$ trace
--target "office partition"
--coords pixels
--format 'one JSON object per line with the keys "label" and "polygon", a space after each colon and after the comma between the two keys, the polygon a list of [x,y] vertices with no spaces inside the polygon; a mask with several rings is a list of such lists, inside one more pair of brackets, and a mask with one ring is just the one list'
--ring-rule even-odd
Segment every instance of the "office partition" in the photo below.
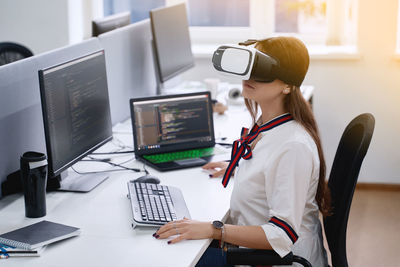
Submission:
{"label": "office partition", "polygon": [[[0,67],[0,149],[0,183],[3,182],[8,174],[19,169],[19,157],[26,151],[30,150],[44,152],[46,151],[41,108],[39,87],[38,70],[58,64],[102,49],[99,40],[95,37],[77,44],[65,47],[41,54]],[[2,194],[0,189],[0,199]]]}
{"label": "office partition", "polygon": [[150,21],[148,19],[102,34],[98,36],[101,46],[105,49],[107,76],[110,97],[111,115],[113,125],[126,119],[130,116],[129,99],[133,97],[138,97],[156,95],[156,82],[151,44],[151,34]]}

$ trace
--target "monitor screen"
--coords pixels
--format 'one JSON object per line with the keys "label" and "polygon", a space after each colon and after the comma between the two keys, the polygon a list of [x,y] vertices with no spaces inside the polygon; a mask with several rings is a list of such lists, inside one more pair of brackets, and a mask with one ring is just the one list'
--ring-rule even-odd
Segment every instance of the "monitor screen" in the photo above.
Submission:
{"label": "monitor screen", "polygon": [[185,3],[172,6],[155,9],[150,11],[150,15],[154,49],[157,68],[160,82],[164,82],[173,77],[194,66],[194,60],[191,48],[191,44],[188,23],[186,8]]}
{"label": "monitor screen", "polygon": [[215,144],[211,100],[208,92],[174,95],[144,98],[131,100],[132,119],[134,136],[135,151],[139,154],[145,154],[175,150],[197,147],[201,147],[210,146]]}
{"label": "monitor screen", "polygon": [[92,36],[96,37],[97,36],[103,33],[122,27],[130,24],[131,22],[130,12],[121,12],[123,13],[119,13],[109,16],[98,19],[92,21]]}
{"label": "monitor screen", "polygon": [[40,88],[47,152],[49,164],[49,177],[56,176],[86,155],[112,138],[112,129],[106,72],[104,51],[98,51],[98,52],[52,67],[39,71]]}

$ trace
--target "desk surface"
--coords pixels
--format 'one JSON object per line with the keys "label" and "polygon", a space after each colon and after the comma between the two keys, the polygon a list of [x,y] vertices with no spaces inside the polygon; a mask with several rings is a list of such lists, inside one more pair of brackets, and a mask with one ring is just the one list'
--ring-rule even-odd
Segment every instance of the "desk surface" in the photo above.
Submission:
{"label": "desk surface", "polygon": [[[91,192],[87,193],[53,192],[47,194],[47,214],[44,218],[32,219],[26,218],[24,214],[24,202],[22,194],[7,196],[0,201],[0,234],[43,220],[53,221],[81,228],[82,232],[80,236],[49,245],[40,257],[16,257],[1,261],[2,266],[60,266],[194,266],[208,245],[211,240],[195,240],[183,241],[177,244],[168,245],[166,240],[158,240],[151,236],[156,228],[131,228],[132,217],[129,202],[127,198],[127,182],[144,174],[126,171],[110,173],[110,177]],[[194,168],[161,173],[147,166],[150,173],[160,178],[162,184],[175,186],[181,189],[193,219],[204,221],[223,220],[228,213],[232,182],[227,188],[223,188],[220,178],[211,179],[207,173],[198,168]],[[232,139],[238,136],[242,125],[237,123],[240,116],[245,121],[250,121],[244,107],[231,107],[229,113],[222,115],[214,114],[216,138],[226,137]],[[129,121],[114,127],[115,137],[128,145],[132,145],[131,125]],[[74,167],[80,171],[99,170],[110,168],[106,164],[91,162],[79,162]],[[143,169],[142,163],[133,160],[123,165]],[[134,155],[123,155],[115,158],[114,163],[123,162]],[[110,143],[102,147],[101,151],[109,151],[116,148]]]}
{"label": "desk surface", "polygon": [[[29,219],[24,217],[24,203],[22,195],[8,196],[1,201],[0,207],[1,211],[0,232],[6,232],[44,219],[81,228],[82,232],[80,236],[51,245],[37,258],[11,258],[1,261],[2,266],[77,266],[193,266],[209,244],[209,240],[186,241],[173,245],[168,245],[166,240],[158,240],[151,236],[155,232],[155,228],[140,228],[132,229],[131,225],[132,217],[129,202],[127,198],[127,182],[143,174],[122,172],[120,173],[112,173],[106,181],[89,193],[52,192],[47,194],[47,216],[37,219]],[[162,184],[178,186],[182,191],[192,218],[205,221],[222,220],[228,211],[231,188],[223,189],[219,179],[209,179],[208,174],[197,168],[189,169],[165,173],[159,173],[149,168],[150,172],[160,178]],[[81,170],[88,169],[87,163],[80,168],[79,163],[76,168]],[[136,167],[143,167],[135,162],[129,166]]]}

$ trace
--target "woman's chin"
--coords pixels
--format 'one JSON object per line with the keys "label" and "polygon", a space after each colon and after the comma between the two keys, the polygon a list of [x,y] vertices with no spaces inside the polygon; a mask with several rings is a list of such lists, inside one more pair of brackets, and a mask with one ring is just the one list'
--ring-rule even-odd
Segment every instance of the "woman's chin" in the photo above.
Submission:
{"label": "woman's chin", "polygon": [[243,87],[242,94],[243,97],[245,98],[252,99],[252,93],[253,89],[247,87]]}

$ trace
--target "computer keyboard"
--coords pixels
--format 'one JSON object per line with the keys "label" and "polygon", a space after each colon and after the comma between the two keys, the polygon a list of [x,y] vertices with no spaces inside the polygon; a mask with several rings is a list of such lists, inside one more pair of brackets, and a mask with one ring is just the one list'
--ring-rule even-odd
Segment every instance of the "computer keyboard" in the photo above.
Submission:
{"label": "computer keyboard", "polygon": [[184,217],[191,218],[181,191],[175,187],[157,184],[130,181],[128,184],[128,196],[131,202],[133,217],[133,226],[159,226],[178,219],[182,219]]}
{"label": "computer keyboard", "polygon": [[160,163],[173,161],[178,160],[186,159],[203,157],[210,156],[214,154],[214,147],[207,147],[209,148],[204,148],[194,149],[182,151],[173,152],[157,154],[149,155],[144,155],[143,157],[153,163]]}

